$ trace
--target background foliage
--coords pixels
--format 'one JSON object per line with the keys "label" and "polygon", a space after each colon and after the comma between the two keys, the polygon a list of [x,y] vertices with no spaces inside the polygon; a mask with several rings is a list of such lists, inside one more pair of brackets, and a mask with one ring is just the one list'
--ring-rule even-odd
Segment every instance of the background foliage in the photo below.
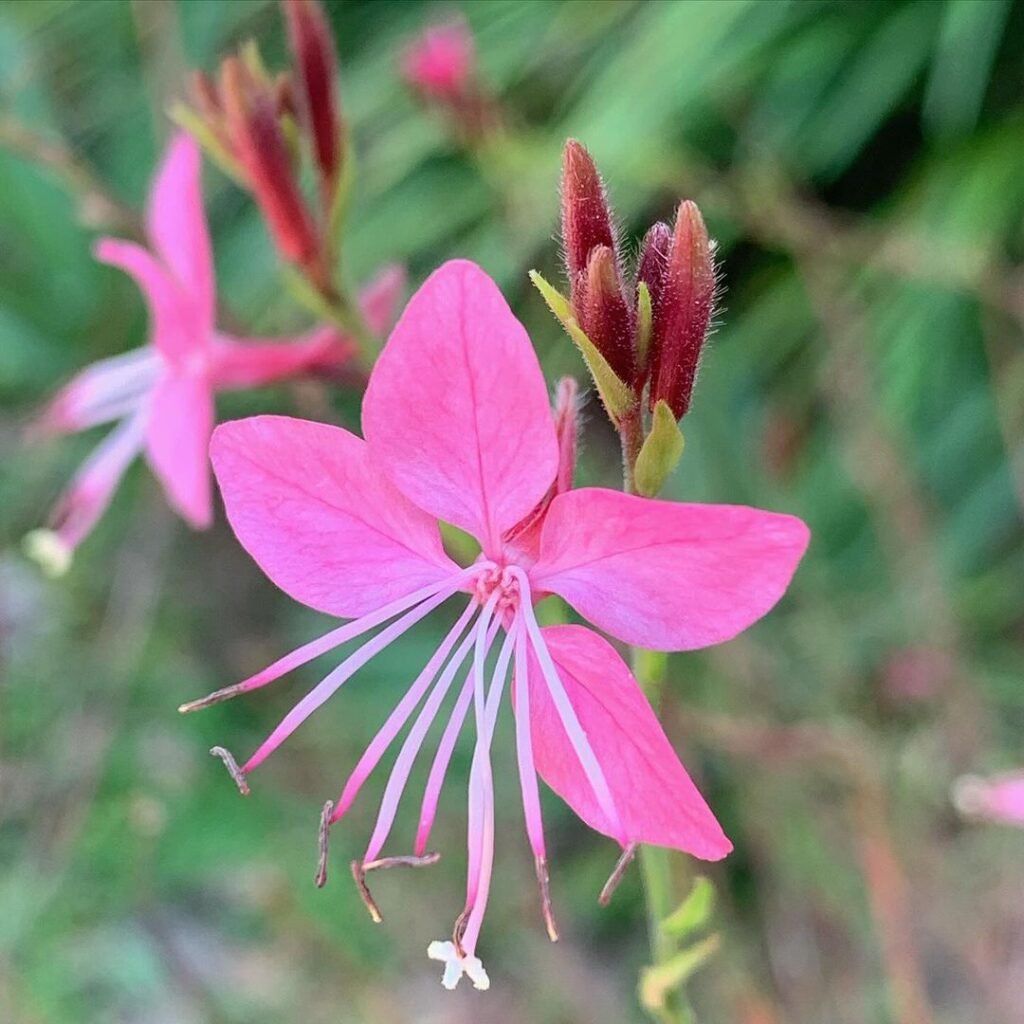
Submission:
{"label": "background foliage", "polygon": [[[697,199],[720,246],[727,290],[719,331],[706,358],[672,497],[758,504],[803,515],[815,540],[788,598],[766,622],[725,647],[671,659],[666,725],[738,848],[714,870],[721,949],[692,984],[702,1022],[1018,1022],[1024,981],[1024,834],[959,821],[947,795],[958,774],[1006,769],[1022,761],[1024,638],[1024,273],[1024,4],[994,0],[798,3],[490,0],[462,5],[478,39],[484,75],[512,113],[515,131],[500,149],[474,158],[404,92],[395,70],[397,49],[438,10],[416,2],[331,3],[360,174],[343,256],[356,280],[387,259],[407,262],[414,283],[450,254],[475,258],[498,279],[533,335],[550,378],[582,368],[526,279],[530,266],[558,279],[555,231],[559,146],[571,134],[591,147],[630,236],[686,196]],[[146,329],[143,305],[129,280],[91,260],[92,222],[111,213],[80,199],[85,167],[128,207],[139,207],[169,124],[161,113],[189,67],[212,68],[219,53],[251,34],[274,64],[284,56],[279,12],[265,1],[9,0],[0,10],[0,723],[0,1019],[21,1024],[68,1022],[484,1021],[613,1022],[641,1019],[633,988],[647,954],[638,878],[630,877],[606,912],[594,900],[616,851],[549,799],[553,887],[565,938],[550,948],[540,925],[516,795],[506,786],[498,877],[482,951],[496,983],[489,996],[443,992],[422,952],[462,901],[456,855],[427,874],[382,879],[385,926],[373,928],[341,870],[322,893],[311,886],[317,815],[434,639],[426,629],[373,664],[265,767],[245,802],[205,751],[214,741],[250,748],[321,669],[310,665],[273,693],[179,720],[176,704],[246,675],[325,627],[266,583],[220,523],[209,535],[191,535],[165,511],[150,475],[138,468],[62,583],[44,582],[17,550],[91,440],[29,447],[21,427],[45,394],[87,361],[138,345]],[[211,170],[206,187],[223,301],[250,329],[286,330],[306,322],[280,289],[273,251],[244,195]],[[273,408],[358,425],[358,397],[307,386],[226,400],[223,416]],[[590,403],[581,477],[614,485],[618,468],[614,438]],[[358,852],[375,808],[367,796],[335,838],[337,865]],[[441,848],[461,856],[462,801],[453,785],[443,806]],[[678,859],[680,893],[696,866]],[[496,757],[512,757],[507,733]]]}

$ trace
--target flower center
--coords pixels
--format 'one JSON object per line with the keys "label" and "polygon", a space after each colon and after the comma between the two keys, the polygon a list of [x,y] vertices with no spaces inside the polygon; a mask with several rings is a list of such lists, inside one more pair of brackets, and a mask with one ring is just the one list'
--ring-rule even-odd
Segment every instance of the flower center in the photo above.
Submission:
{"label": "flower center", "polygon": [[494,609],[495,615],[514,614],[518,608],[520,600],[520,589],[518,581],[513,574],[511,566],[493,566],[482,573],[475,579],[474,596],[482,606],[497,593],[497,598]]}

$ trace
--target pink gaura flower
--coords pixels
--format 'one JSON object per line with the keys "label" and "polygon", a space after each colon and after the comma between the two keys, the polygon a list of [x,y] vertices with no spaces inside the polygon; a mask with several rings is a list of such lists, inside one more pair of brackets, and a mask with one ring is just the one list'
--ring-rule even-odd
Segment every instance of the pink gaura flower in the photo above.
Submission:
{"label": "pink gaura flower", "polygon": [[[569,489],[573,393],[563,386],[556,421],[530,340],[491,280],[471,262],[447,263],[430,277],[407,306],[371,375],[363,406],[364,440],[338,427],[267,415],[224,424],[213,434],[212,460],[231,524],[242,544],[281,590],[314,609],[351,620],[242,682],[185,706],[186,712],[262,687],[337,645],[383,627],[304,696],[240,768],[224,748],[216,748],[244,793],[249,775],[322,704],[375,655],[457,593],[465,604],[456,622],[399,701],[322,817],[320,884],[325,879],[327,831],[346,814],[371,772],[414,714],[391,772],[368,847],[351,870],[374,920],[381,916],[365,882],[368,873],[388,866],[433,864],[429,838],[453,747],[471,710],[475,739],[468,794],[468,875],[466,899],[450,941],[431,943],[428,954],[445,963],[443,983],[451,989],[465,973],[479,989],[489,985],[476,951],[491,881],[496,832],[490,745],[510,673],[522,805],[549,934],[555,938],[537,774],[592,827],[615,840],[624,851],[615,880],[639,843],[663,845],[715,861],[732,847],[674,752],[629,668],[609,641],[585,625],[539,626],[534,603],[557,593],[599,629],[626,643],[661,650],[690,650],[728,640],[765,614],[782,596],[809,539],[799,519],[745,507],[669,503],[598,488]],[[412,768],[433,722],[453,688],[453,702],[429,771],[411,854],[382,855]],[[450,523],[478,538],[482,553],[467,569],[453,563],[443,547],[437,521]]]}
{"label": "pink gaura flower", "polygon": [[1024,771],[1019,770],[987,777],[972,775],[963,776],[953,785],[953,800],[958,810],[967,817],[990,822],[1024,828]]}
{"label": "pink gaura flower", "polygon": [[[215,323],[215,288],[210,241],[201,196],[201,156],[196,142],[180,133],[172,142],[157,175],[149,199],[146,222],[151,249],[112,237],[99,240],[96,257],[133,275],[148,302],[151,325],[150,343],[135,351],[99,361],[78,374],[52,399],[39,424],[46,432],[71,433],[114,421],[117,425],[83,465],[53,511],[50,529],[33,531],[26,539],[27,549],[55,576],[68,568],[74,550],[105,511],[127,467],[143,450],[171,505],[192,527],[203,528],[210,524],[212,510],[208,447],[214,420],[214,393],[218,390],[253,387],[306,373],[336,371],[349,361],[354,350],[350,341],[328,326],[295,338],[272,340],[238,338],[218,330]],[[385,333],[405,281],[399,268],[388,268],[363,292],[364,311],[374,330]]]}
{"label": "pink gaura flower", "polygon": [[426,98],[451,102],[461,100],[474,86],[476,59],[473,38],[466,23],[460,17],[429,26],[402,52],[401,72],[410,86]]}

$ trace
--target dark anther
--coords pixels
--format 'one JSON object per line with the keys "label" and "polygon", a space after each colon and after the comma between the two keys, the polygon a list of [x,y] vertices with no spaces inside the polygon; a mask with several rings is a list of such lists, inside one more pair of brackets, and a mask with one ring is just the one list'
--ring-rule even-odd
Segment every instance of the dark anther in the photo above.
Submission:
{"label": "dark anther", "polygon": [[239,767],[234,757],[225,747],[216,746],[210,749],[210,754],[219,758],[223,763],[243,796],[249,796],[250,790],[244,772]]}
{"label": "dark anther", "polygon": [[314,879],[316,887],[321,888],[326,884],[327,878],[328,852],[330,824],[330,819],[334,806],[333,802],[329,800],[324,804],[321,815],[318,836],[319,852],[317,868]]}
{"label": "dark anther", "polygon": [[634,842],[626,846],[607,881],[601,891],[598,901],[601,906],[607,906],[621,881],[627,869],[634,858],[639,845]]}

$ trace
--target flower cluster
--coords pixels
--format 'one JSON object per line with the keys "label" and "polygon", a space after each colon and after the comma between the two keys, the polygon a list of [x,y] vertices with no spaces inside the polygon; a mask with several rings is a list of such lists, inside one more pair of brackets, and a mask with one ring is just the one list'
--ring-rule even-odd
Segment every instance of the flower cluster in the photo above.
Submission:
{"label": "flower cluster", "polygon": [[[326,878],[327,832],[347,813],[367,779],[408,721],[416,715],[391,771],[369,845],[351,870],[374,921],[382,917],[366,883],[369,873],[388,867],[432,865],[429,837],[453,748],[471,710],[475,744],[468,793],[468,871],[466,897],[449,941],[432,942],[428,955],[445,962],[444,984],[452,988],[464,973],[481,989],[489,983],[476,951],[491,881],[496,835],[490,746],[510,677],[523,810],[548,932],[556,938],[537,782],[538,773],[593,828],[612,838],[624,852],[615,880],[640,842],[672,847],[709,860],[725,856],[731,845],[679,761],[626,663],[608,641],[587,626],[540,627],[534,605],[556,593],[599,629],[626,643],[659,650],[691,650],[728,640],[765,614],[782,596],[808,541],[807,529],[798,518],[744,507],[668,503],[599,488],[572,489],[572,395],[564,390],[554,417],[532,344],[492,281],[476,265],[456,260],[438,269],[410,301],[372,371],[363,406],[364,440],[340,428],[266,415],[222,425],[214,434],[211,455],[230,523],[242,544],[279,588],[312,608],[352,620],[242,682],[182,707],[187,712],[261,687],[340,644],[383,627],[309,692],[240,767],[224,748],[216,748],[245,794],[250,774],[369,660],[453,596],[463,594],[463,611],[358,761],[337,799],[323,809],[320,883]],[[382,855],[415,760],[452,687],[456,698],[433,758],[411,853]],[[440,543],[439,520],[455,525],[478,539],[481,555],[467,568],[453,562]]]}
{"label": "flower cluster", "polygon": [[[300,269],[319,291],[330,291],[333,256],[331,231],[344,198],[345,130],[337,97],[337,61],[332,36],[323,11],[314,0],[283,0],[294,66],[292,72],[270,76],[252,44],[222,61],[216,81],[199,71],[191,79],[192,106],[178,105],[173,116],[205,145],[213,158],[255,197],[282,259]],[[319,185],[319,209],[312,209],[300,187],[294,142],[299,128],[310,153]]]}
{"label": "flower cluster", "polygon": [[[306,374],[334,374],[348,364],[355,350],[350,338],[333,326],[319,327],[295,338],[270,339],[237,337],[216,327],[216,292],[209,235],[202,199],[200,150],[194,141],[182,133],[173,138],[150,192],[146,221],[150,249],[121,239],[101,238],[95,249],[96,258],[131,274],[149,303],[150,341],[138,350],[97,362],[77,375],[53,398],[39,422],[44,433],[72,433],[113,422],[116,426],[83,465],[52,511],[48,528],[30,532],[25,547],[53,576],[68,569],[74,552],[107,508],[127,467],[143,451],[174,509],[195,528],[205,528],[213,519],[208,450],[214,419],[214,395],[217,391],[253,387]],[[370,282],[362,294],[363,313],[378,333],[386,333],[405,282],[401,269],[389,266]]]}

